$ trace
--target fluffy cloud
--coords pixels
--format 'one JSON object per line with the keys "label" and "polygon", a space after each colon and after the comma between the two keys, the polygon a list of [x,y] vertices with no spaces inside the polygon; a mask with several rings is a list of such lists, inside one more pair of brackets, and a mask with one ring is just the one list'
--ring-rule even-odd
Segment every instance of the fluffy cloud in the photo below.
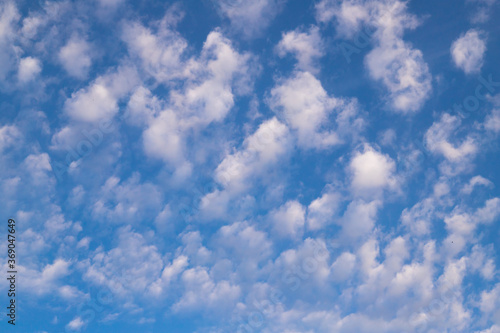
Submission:
{"label": "fluffy cloud", "polygon": [[26,83],[33,80],[37,75],[41,72],[42,68],[41,62],[37,59],[32,57],[27,57],[21,59],[19,63],[18,74],[18,78],[21,83]]}
{"label": "fluffy cloud", "polygon": [[64,105],[65,112],[71,118],[78,121],[94,123],[99,121],[111,119],[119,111],[118,104],[119,100],[127,96],[138,82],[137,74],[134,69],[127,67],[119,67],[118,69],[97,78],[87,87],[81,89],[71,95],[71,98],[67,99]]}
{"label": "fluffy cloud", "polygon": [[216,2],[221,14],[229,19],[233,28],[240,32],[248,38],[256,37],[260,36],[279,12],[286,0],[258,0],[254,1],[234,0],[223,0]]}
{"label": "fluffy cloud", "polygon": [[482,32],[474,29],[473,28],[453,42],[451,49],[452,58],[456,66],[461,69],[467,74],[479,73],[483,64],[483,58],[486,51],[486,41]]}
{"label": "fluffy cloud", "polygon": [[325,54],[323,42],[318,27],[313,26],[307,31],[302,31],[298,29],[283,34],[282,38],[277,47],[278,54],[283,57],[288,53],[293,54],[298,60],[297,68],[304,71],[308,71],[312,73],[316,73],[319,71],[317,63],[319,59]]}
{"label": "fluffy cloud", "polygon": [[64,68],[68,73],[70,75],[77,78],[82,79],[86,78],[91,65],[92,61],[90,50],[91,50],[91,46],[86,40],[82,38],[77,36],[73,36],[60,50],[58,54],[59,60]]}
{"label": "fluffy cloud", "polygon": [[130,226],[122,228],[118,231],[118,245],[108,251],[104,251],[102,247],[99,247],[90,258],[80,263],[81,269],[84,269],[84,279],[91,281],[98,285],[106,286],[114,294],[121,298],[130,297],[131,294],[136,293],[142,294],[150,292],[154,282],[158,280],[161,276],[164,265],[162,258],[157,249],[154,245],[149,245],[141,234],[135,233]]}
{"label": "fluffy cloud", "polygon": [[477,152],[477,147],[473,138],[469,136],[462,142],[457,145],[450,142],[450,138],[458,128],[460,126],[461,122],[459,118],[446,113],[442,115],[441,119],[433,124],[425,134],[425,141],[428,148],[431,152],[438,153],[444,156],[449,161],[453,162],[464,161],[468,156],[473,155]]}
{"label": "fluffy cloud", "polygon": [[187,270],[182,274],[181,280],[184,288],[184,293],[180,300],[173,305],[173,310],[179,312],[192,311],[202,309],[210,312],[229,311],[240,296],[241,292],[239,287],[231,284],[227,281],[220,281],[216,282],[212,280],[206,268],[200,267]]}
{"label": "fluffy cloud", "polygon": [[339,194],[328,190],[320,197],[312,201],[309,205],[307,211],[307,228],[310,230],[318,230],[323,228],[332,222],[334,215],[337,211],[341,199]]}
{"label": "fluffy cloud", "polygon": [[177,33],[164,24],[161,25],[157,34],[147,28],[136,22],[129,22],[124,25],[122,38],[126,43],[131,56],[140,60],[145,71],[150,75],[154,77],[160,82],[165,82],[183,76],[182,56],[187,46],[187,42]]}
{"label": "fluffy cloud", "polygon": [[14,66],[15,62],[15,47],[14,42],[16,39],[16,32],[15,24],[19,21],[20,15],[14,2],[7,1],[0,4],[0,61],[2,65],[0,69],[0,81],[3,81]]}
{"label": "fluffy cloud", "polygon": [[19,139],[22,137],[21,133],[17,127],[12,125],[6,125],[0,128],[0,153],[4,151],[4,149],[5,149],[12,146],[15,142],[19,142]]}
{"label": "fluffy cloud", "polygon": [[370,146],[366,145],[364,148],[363,152],[357,152],[353,157],[349,165],[349,169],[352,174],[352,181],[351,185],[354,191],[359,194],[365,194],[376,193],[380,190],[387,189],[396,189],[398,185],[397,177],[394,175],[396,168],[396,164],[389,156],[381,154]]}
{"label": "fluffy cloud", "polygon": [[361,34],[361,29],[363,25],[370,27],[371,33],[370,40],[375,46],[365,58],[365,63],[371,77],[375,80],[381,81],[388,90],[392,109],[401,112],[412,112],[420,110],[432,91],[431,77],[428,67],[423,58],[422,52],[414,48],[402,39],[405,29],[415,29],[419,22],[414,16],[408,13],[406,2],[396,0],[382,1],[360,0],[349,0],[340,2],[331,0],[323,0],[317,4],[317,19],[322,22],[328,22],[334,18],[337,25],[337,30],[342,37],[351,38],[356,34]]}
{"label": "fluffy cloud", "polygon": [[157,215],[161,209],[161,193],[155,185],[141,182],[139,174],[134,174],[133,176],[122,183],[118,177],[110,177],[101,188],[92,209],[92,213],[95,218],[110,224],[127,222],[130,223],[138,223],[143,222],[148,219],[153,220]]}
{"label": "fluffy cloud", "polygon": [[[240,54],[232,47],[231,42],[218,31],[214,31],[208,35],[199,58],[192,58],[184,65],[183,76],[185,82],[182,90],[172,90],[170,94],[170,104],[164,105],[161,111],[148,111],[145,102],[160,108],[161,102],[155,102],[155,97],[144,90],[136,90],[129,104],[129,111],[133,117],[142,119],[141,123],[148,123],[143,135],[144,150],[148,156],[160,158],[174,167],[179,178],[187,177],[191,172],[191,165],[184,153],[185,147],[184,143],[190,130],[195,129],[199,130],[214,122],[222,122],[235,104],[235,96],[245,94],[251,84],[253,70],[249,54]],[[177,61],[172,67],[178,69],[180,65]],[[165,68],[165,72],[170,74],[173,72]],[[167,147],[164,142],[170,143]],[[161,68],[157,73],[161,73]]]}
{"label": "fluffy cloud", "polygon": [[[278,84],[271,92],[270,105],[283,116],[290,128],[296,131],[299,147],[306,148],[326,149],[341,143],[346,130],[350,127],[359,130],[363,125],[363,121],[357,117],[357,108],[356,101],[331,97],[326,92],[318,79],[308,72],[297,72],[294,76]],[[338,131],[328,129],[336,125],[339,127]],[[336,123],[332,121],[335,116]]]}
{"label": "fluffy cloud", "polygon": [[262,123],[256,131],[245,139],[242,149],[232,154],[227,155],[219,165],[215,172],[215,177],[218,182],[228,189],[236,191],[240,191],[244,189],[248,186],[252,176],[261,174],[272,165],[277,163],[279,159],[284,157],[291,148],[289,132],[288,128],[283,124],[279,122],[275,117]]}
{"label": "fluffy cloud", "polygon": [[276,233],[282,236],[286,236],[294,238],[302,236],[305,222],[305,210],[303,206],[297,201],[289,201],[282,206],[278,209],[271,212],[269,217],[271,221],[274,225],[274,229]]}

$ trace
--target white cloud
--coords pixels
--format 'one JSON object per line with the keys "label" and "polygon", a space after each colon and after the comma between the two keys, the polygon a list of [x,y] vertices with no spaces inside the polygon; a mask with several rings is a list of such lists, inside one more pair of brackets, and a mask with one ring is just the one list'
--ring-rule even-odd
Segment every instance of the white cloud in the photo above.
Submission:
{"label": "white cloud", "polygon": [[420,236],[427,235],[431,232],[432,219],[435,213],[435,198],[427,198],[414,205],[411,209],[405,208],[401,214],[401,218],[402,224],[408,228],[413,235]]}
{"label": "white cloud", "polygon": [[333,222],[334,215],[337,211],[341,199],[339,194],[330,191],[326,191],[322,196],[312,201],[308,207],[307,212],[307,226],[308,230],[318,230],[322,229],[328,225],[328,224]]}
{"label": "white cloud", "polygon": [[11,147],[12,146],[17,142],[19,142],[19,140],[22,136],[21,132],[19,130],[16,126],[12,125],[6,125],[0,128],[0,153],[2,152],[7,148]]}
{"label": "white cloud", "polygon": [[121,298],[125,298],[135,294],[143,294],[152,292],[153,283],[159,279],[162,273],[164,266],[162,258],[156,246],[148,244],[146,240],[142,235],[135,232],[128,226],[118,230],[118,242],[117,246],[108,251],[104,251],[101,246],[92,254],[90,258],[80,263],[81,268],[84,269],[84,279],[98,285],[107,286],[113,293]]}
{"label": "white cloud", "polygon": [[215,174],[215,179],[227,189],[238,192],[246,188],[251,184],[249,182],[253,175],[260,175],[273,165],[277,163],[288,153],[291,148],[291,142],[288,128],[283,124],[279,122],[275,117],[262,123],[256,131],[244,140],[242,149],[226,156],[216,169]]}
{"label": "white cloud", "polygon": [[484,126],[487,130],[492,131],[496,133],[500,133],[500,108],[495,107],[492,110],[486,117],[484,122]]}
{"label": "white cloud", "polygon": [[439,121],[434,122],[425,135],[425,140],[427,148],[432,152],[442,154],[448,161],[455,162],[461,162],[465,160],[470,156],[476,155],[477,147],[473,138],[469,135],[460,145],[455,145],[449,141],[451,136],[459,127],[461,123],[460,119],[456,116],[444,113]]}
{"label": "white cloud", "polygon": [[11,70],[15,67],[15,49],[14,42],[16,39],[16,25],[20,17],[18,10],[14,2],[9,1],[5,1],[0,4],[0,62],[3,66],[0,66],[0,81],[3,81]]}
{"label": "white cloud", "polygon": [[331,266],[331,276],[334,282],[340,282],[345,281],[349,279],[354,272],[356,261],[356,255],[348,252],[344,252],[339,256]]}
{"label": "white cloud", "polygon": [[19,63],[18,74],[18,78],[21,83],[26,83],[35,79],[37,75],[41,72],[42,68],[41,61],[36,58],[30,57],[26,57],[21,59]]}
{"label": "white cloud", "polygon": [[162,195],[158,187],[148,182],[141,182],[139,174],[133,174],[130,178],[123,182],[118,178],[113,176],[107,179],[104,185],[102,186],[92,207],[92,217],[110,224],[121,223],[138,223],[145,220],[153,220],[161,210]]}
{"label": "white cloud", "polygon": [[167,26],[161,25],[158,31],[158,34],[154,34],[151,30],[138,23],[129,22],[124,25],[122,38],[127,45],[129,53],[134,57],[140,60],[145,71],[159,82],[167,82],[173,79],[182,77],[184,75],[183,70],[184,66],[182,56],[187,47],[187,43],[177,32],[173,31]]}
{"label": "white cloud", "polygon": [[[254,69],[250,62],[250,54],[239,54],[232,46],[230,41],[217,31],[213,31],[208,35],[199,58],[192,58],[185,65],[183,72],[185,80],[181,90],[171,90],[170,95],[170,104],[164,106],[162,111],[154,112],[154,105],[159,106],[155,99],[146,92],[135,92],[133,103],[138,104],[139,108],[144,104],[143,113],[139,115],[133,104],[129,104],[129,111],[135,112],[131,116],[142,118],[144,122],[148,122],[148,127],[143,134],[144,149],[147,155],[152,157],[161,158],[176,169],[176,178],[182,178],[188,176],[191,172],[191,163],[187,161],[184,153],[185,147],[185,141],[191,129],[201,129],[214,122],[222,122],[233,107],[235,102],[235,96],[246,94],[251,84]],[[173,67],[178,68],[177,62]]]}
{"label": "white cloud", "polygon": [[364,152],[357,152],[353,157],[349,165],[349,169],[352,174],[352,181],[351,185],[354,191],[359,194],[368,195],[379,192],[380,190],[387,189],[397,189],[398,185],[398,181],[394,174],[396,169],[396,163],[387,155],[383,155],[368,145],[364,145]]}
{"label": "white cloud", "polygon": [[253,1],[237,0],[224,0],[216,2],[221,14],[229,19],[233,28],[240,32],[247,38],[259,37],[271,23],[271,22],[280,11],[286,0],[257,0]]}
{"label": "white cloud", "polygon": [[429,73],[427,64],[424,62],[422,52],[419,50],[412,49],[410,45],[401,40],[397,40],[388,44],[382,44],[374,49],[367,55],[365,60],[371,77],[376,80],[381,80],[390,92],[389,96],[392,102],[392,107],[396,110],[404,112],[417,111],[422,108],[423,104],[428,98],[432,90],[431,77]]}
{"label": "white cloud", "polygon": [[76,331],[80,331],[86,323],[82,319],[81,317],[76,317],[66,325],[66,328],[70,330]]}
{"label": "white cloud", "polygon": [[497,0],[466,0],[466,3],[472,3],[477,4],[476,10],[472,14],[470,18],[473,24],[474,23],[483,23],[487,22],[490,18],[491,15],[494,10],[494,6],[497,2]]}
{"label": "white cloud", "polygon": [[181,279],[184,289],[184,293],[178,302],[173,305],[173,310],[177,312],[193,311],[198,310],[205,310],[210,312],[229,311],[234,305],[242,292],[239,286],[234,285],[227,281],[213,281],[205,267],[197,267],[183,272]]}
{"label": "white cloud", "polygon": [[71,98],[67,99],[64,105],[64,109],[67,115],[72,119],[84,122],[96,122],[102,120],[110,120],[118,111],[118,101],[128,95],[137,84],[138,80],[137,74],[134,69],[126,67],[119,67],[118,69],[95,79],[88,87],[79,90],[71,95]]}
{"label": "white cloud", "polygon": [[297,201],[289,201],[277,209],[272,211],[269,215],[270,221],[273,223],[275,232],[279,235],[287,237],[296,238],[302,236],[304,231],[305,217],[305,208]]}
{"label": "white cloud", "polygon": [[86,40],[82,38],[77,36],[73,36],[60,50],[58,54],[59,61],[61,62],[64,68],[68,73],[70,75],[77,78],[82,79],[86,78],[91,65],[92,61],[90,50],[91,50],[91,46]]}
{"label": "white cloud", "polygon": [[429,97],[432,90],[431,77],[428,67],[423,58],[422,52],[413,48],[409,43],[403,41],[402,37],[406,29],[414,29],[419,23],[417,19],[407,11],[407,3],[403,1],[392,0],[388,1],[350,0],[340,2],[331,0],[323,0],[316,5],[317,19],[322,22],[327,22],[335,18],[338,32],[341,37],[352,38],[357,34],[361,34],[362,25],[368,25],[373,32],[367,37],[375,46],[365,58],[365,64],[369,71],[370,76],[375,80],[382,82],[388,90],[392,109],[401,112],[411,112],[418,111]]}
{"label": "white cloud", "polygon": [[[342,226],[343,237],[347,237],[348,240],[355,240],[370,234],[374,227],[375,226],[376,218],[381,202],[376,200],[367,203],[361,200],[357,200],[350,203],[341,219],[336,222]],[[341,240],[345,242],[345,239]]]}
{"label": "white cloud", "polygon": [[[294,76],[284,81],[272,89],[271,93],[270,106],[283,116],[290,128],[296,131],[299,146],[305,148],[326,149],[343,142],[341,136],[347,134],[343,131],[350,128],[356,133],[362,126],[362,120],[356,118],[357,108],[356,102],[348,99],[344,100],[329,96],[320,83],[313,75],[307,72],[297,72]],[[334,125],[333,117],[336,117],[337,126],[339,127],[338,133],[331,129]]]}
{"label": "white cloud", "polygon": [[484,33],[475,29],[471,29],[452,43],[451,50],[452,57],[456,66],[461,69],[467,74],[479,73],[483,64],[483,58],[486,51],[486,39],[483,37]]}
{"label": "white cloud", "polygon": [[487,187],[493,187],[493,183],[487,179],[483,177],[478,175],[470,179],[469,183],[464,186],[461,190],[461,192],[467,194],[471,194],[476,186],[477,186],[481,185]]}
{"label": "white cloud", "polygon": [[302,31],[302,29],[296,29],[296,30],[283,33],[282,38],[276,48],[280,57],[284,57],[287,53],[291,53],[296,57],[298,62],[297,67],[299,70],[308,71],[312,73],[316,73],[319,71],[318,64],[319,59],[325,54],[323,42],[318,27],[311,26],[308,31]]}

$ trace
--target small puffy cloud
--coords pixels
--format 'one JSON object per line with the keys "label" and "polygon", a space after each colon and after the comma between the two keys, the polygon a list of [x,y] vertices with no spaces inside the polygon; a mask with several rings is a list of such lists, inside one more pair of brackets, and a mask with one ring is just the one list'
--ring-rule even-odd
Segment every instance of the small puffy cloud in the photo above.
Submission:
{"label": "small puffy cloud", "polygon": [[473,23],[484,23],[489,20],[491,15],[494,11],[493,7],[497,2],[497,0],[466,0],[466,3],[469,3],[476,7],[472,14],[470,18]]}
{"label": "small puffy cloud", "polygon": [[238,191],[242,190],[249,186],[249,182],[252,176],[261,174],[285,156],[291,148],[291,142],[287,126],[279,122],[275,117],[262,123],[256,131],[244,140],[242,149],[232,154],[227,155],[219,165],[215,172],[215,179],[227,189]]}
{"label": "small puffy cloud", "polygon": [[4,151],[4,149],[5,149],[12,146],[16,142],[18,142],[22,135],[18,128],[16,126],[12,125],[6,125],[0,128],[0,153]]}
{"label": "small puffy cloud", "polygon": [[14,1],[3,1],[0,5],[0,62],[3,66],[0,66],[0,81],[3,81],[11,70],[15,67],[15,49],[13,43],[16,39],[16,25],[19,20],[20,15]]}
{"label": "small puffy cloud", "polygon": [[419,202],[409,209],[407,208],[404,209],[401,215],[401,220],[403,225],[409,229],[411,233],[417,236],[427,235],[431,232],[432,219],[435,213],[435,198],[428,198]]}
{"label": "small puffy cloud", "polygon": [[473,28],[453,42],[451,49],[452,58],[456,66],[461,69],[467,74],[471,74],[480,72],[483,62],[484,53],[486,52],[486,40],[484,37],[482,32],[474,29]]}
{"label": "small puffy cloud", "polygon": [[367,194],[377,192],[384,189],[396,189],[398,185],[398,181],[394,174],[396,169],[396,163],[387,155],[385,155],[377,151],[370,146],[365,145],[363,152],[357,152],[352,159],[349,165],[349,170],[352,175],[352,181],[351,185],[354,191],[359,194]]}
{"label": "small puffy cloud", "polygon": [[310,230],[318,230],[322,229],[330,223],[331,223],[340,203],[340,195],[331,191],[327,191],[320,197],[312,201],[308,207],[307,212],[307,228]]}
{"label": "small puffy cloud", "polygon": [[461,190],[461,192],[467,194],[471,194],[476,186],[494,187],[492,186],[494,186],[492,182],[487,179],[483,177],[478,175],[470,179],[469,183],[464,186]]}
{"label": "small puffy cloud", "polygon": [[389,91],[392,106],[395,110],[403,112],[418,111],[429,97],[432,90],[431,77],[427,65],[424,61],[422,52],[419,50],[412,49],[410,45],[400,40],[388,44],[384,44],[372,50],[366,57],[365,61],[369,71],[370,75],[373,79],[382,81]]}
{"label": "small puffy cloud", "polygon": [[116,295],[120,297],[127,297],[134,293],[142,294],[152,292],[153,285],[161,276],[164,266],[162,257],[155,246],[148,244],[146,240],[142,235],[135,232],[128,226],[118,230],[118,241],[117,246],[108,251],[98,248],[88,260],[83,261],[80,265],[84,270],[84,279],[92,282],[98,285],[106,286]]}
{"label": "small puffy cloud", "polygon": [[339,219],[337,223],[341,225],[343,234],[348,240],[355,240],[363,237],[369,234],[375,226],[376,218],[381,202],[377,200],[369,202],[365,202],[361,200],[357,200],[350,203],[341,219]]}
{"label": "small puffy cloud", "polygon": [[83,321],[81,317],[76,317],[66,325],[66,329],[70,331],[80,331],[85,325],[86,324],[84,320]]}
{"label": "small puffy cloud", "polygon": [[30,57],[26,57],[21,59],[19,63],[18,74],[18,78],[21,83],[26,83],[33,80],[41,71],[42,69],[41,61],[36,58]]}
{"label": "small puffy cloud", "polygon": [[110,120],[118,111],[118,104],[119,100],[127,96],[136,85],[138,81],[137,73],[134,69],[126,67],[121,67],[114,71],[99,77],[95,80],[87,87],[79,90],[71,95],[71,98],[67,99],[64,105],[64,109],[67,115],[72,119],[84,122],[96,122],[102,120]]}
{"label": "small puffy cloud", "polygon": [[331,272],[331,278],[336,282],[341,282],[345,281],[351,277],[354,272],[356,261],[356,255],[348,252],[344,252],[334,261],[330,268]]}
{"label": "small puffy cloud", "polygon": [[461,122],[459,117],[444,113],[439,121],[434,122],[425,135],[425,140],[427,147],[431,152],[443,155],[448,161],[457,162],[465,160],[468,156],[473,155],[477,152],[477,147],[473,138],[469,136],[460,144],[457,145],[450,142],[450,138],[458,128]]}
{"label": "small puffy cloud", "polygon": [[124,25],[123,29],[122,38],[127,45],[129,54],[136,59],[140,60],[143,68],[146,72],[160,82],[164,82],[184,76],[182,55],[187,47],[187,42],[176,32],[172,30],[167,26],[161,24],[157,34],[139,23],[133,22],[129,22]]}
{"label": "small puffy cloud", "polygon": [[210,312],[224,311],[228,311],[233,307],[240,296],[241,290],[239,286],[232,284],[228,281],[215,281],[210,277],[209,273],[205,267],[196,267],[196,268],[185,270],[181,277],[184,293],[178,302],[175,303],[172,308],[176,312],[189,312],[203,310]]}
{"label": "small puffy cloud", "polygon": [[316,73],[319,71],[317,63],[319,59],[325,54],[323,42],[318,27],[312,26],[309,30],[303,31],[300,29],[283,33],[282,38],[276,48],[280,57],[284,57],[288,52],[294,55],[298,61],[297,68],[304,71],[308,71],[312,73]]}
{"label": "small puffy cloud", "polygon": [[72,76],[80,79],[84,79],[87,75],[89,70],[92,63],[92,60],[90,52],[91,46],[85,39],[75,36],[73,36],[60,50],[58,54],[59,60],[66,71]]}
{"label": "small puffy cloud", "polygon": [[220,14],[226,17],[230,20],[232,27],[243,34],[247,38],[259,37],[270,24],[275,17],[281,10],[286,0],[257,0],[253,1],[239,0],[224,0],[220,1],[216,1]]}
{"label": "small puffy cloud", "polygon": [[105,184],[102,186],[92,207],[92,214],[94,218],[111,224],[127,222],[132,223],[147,220],[153,220],[161,210],[161,192],[157,186],[147,182],[140,182],[140,174],[133,174],[129,179],[122,181],[118,178],[113,176],[106,180]]}
{"label": "small puffy cloud", "polygon": [[[170,94],[170,104],[164,105],[161,111],[155,111],[160,105],[157,99],[144,90],[136,90],[133,95],[134,100],[129,103],[129,111],[131,116],[148,125],[143,134],[144,150],[148,156],[160,158],[175,168],[177,178],[184,178],[191,173],[191,163],[186,160],[185,151],[185,142],[191,130],[204,128],[214,122],[222,122],[234,106],[236,96],[246,94],[251,85],[254,69],[251,63],[249,54],[236,52],[230,41],[218,31],[213,31],[207,37],[199,57],[190,59],[183,68],[182,75],[185,81],[181,89],[172,90]],[[176,73],[166,67],[165,72],[172,75]],[[177,63],[171,65],[177,70],[181,64]],[[153,72],[161,73],[162,69]],[[170,47],[168,43],[164,47]]]}
{"label": "small puffy cloud", "polygon": [[305,218],[305,208],[297,201],[289,201],[278,209],[272,211],[269,215],[270,221],[274,224],[274,229],[277,234],[282,236],[294,238],[302,236],[304,230]]}
{"label": "small puffy cloud", "polygon": [[375,46],[365,58],[365,64],[372,79],[382,82],[389,92],[390,105],[393,110],[404,113],[419,111],[432,92],[432,79],[428,67],[423,58],[422,52],[414,48],[402,39],[405,30],[415,28],[420,22],[407,11],[407,2],[398,0],[390,1],[350,0],[343,1],[323,0],[316,5],[317,19],[321,22],[328,22],[335,18],[338,34],[343,37],[351,38],[360,31],[364,24],[373,30],[371,41]]}
{"label": "small puffy cloud", "polygon": [[[297,72],[294,76],[282,82],[272,89],[271,94],[270,102],[271,107],[281,114],[288,124],[296,133],[298,141],[298,145],[303,148],[307,148],[326,149],[338,144],[342,143],[341,134],[344,135],[343,129],[351,128],[355,131],[362,127],[362,120],[356,117],[357,107],[355,101],[341,99],[329,96],[321,84],[321,82],[308,72]],[[337,131],[330,129],[335,126],[339,127]],[[336,119],[336,125],[333,120]]]}

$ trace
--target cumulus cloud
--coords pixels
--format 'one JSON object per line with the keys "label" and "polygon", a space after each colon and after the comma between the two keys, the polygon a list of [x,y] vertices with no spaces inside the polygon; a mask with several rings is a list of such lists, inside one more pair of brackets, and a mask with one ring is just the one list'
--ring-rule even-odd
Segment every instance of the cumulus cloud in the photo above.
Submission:
{"label": "cumulus cloud", "polygon": [[0,4],[0,62],[3,64],[0,68],[0,81],[6,80],[5,79],[16,63],[15,52],[15,47],[14,43],[16,39],[16,33],[17,33],[15,25],[19,21],[20,15],[16,6],[12,1],[5,1]]}
{"label": "cumulus cloud", "polygon": [[256,131],[245,139],[242,149],[226,156],[218,166],[215,172],[215,179],[227,189],[238,191],[242,190],[248,186],[252,176],[262,174],[268,168],[276,163],[287,154],[291,147],[290,142],[289,130],[285,125],[279,122],[275,117],[262,123]]}
{"label": "cumulus cloud", "polygon": [[356,193],[361,194],[378,193],[379,190],[388,189],[397,189],[398,183],[395,173],[396,169],[396,164],[388,155],[384,155],[368,145],[365,145],[363,152],[357,152],[353,157],[349,165],[349,170],[352,175],[352,181],[351,186]]}
{"label": "cumulus cloud", "polygon": [[18,74],[18,78],[21,83],[26,83],[33,80],[42,70],[42,66],[40,60],[32,57],[26,57],[21,59],[19,63]]}
{"label": "cumulus cloud", "polygon": [[311,202],[308,207],[307,212],[307,228],[310,230],[319,230],[325,227],[330,223],[333,222],[333,218],[335,214],[336,214],[340,204],[341,198],[339,194],[332,191],[328,190],[321,196]]}
{"label": "cumulus cloud", "polygon": [[406,2],[395,0],[385,1],[355,0],[341,1],[323,0],[316,5],[317,19],[321,22],[328,22],[335,18],[337,29],[340,36],[346,38],[352,38],[365,25],[373,29],[371,41],[374,47],[365,58],[365,63],[370,75],[374,80],[381,81],[389,92],[389,97],[391,108],[400,112],[414,112],[420,110],[432,91],[432,78],[421,51],[413,48],[409,43],[402,40],[405,29],[415,29],[419,23],[415,16],[408,13]]}
{"label": "cumulus cloud", "polygon": [[17,142],[19,142],[19,140],[22,136],[21,132],[19,130],[16,126],[12,125],[6,125],[0,128],[0,153],[2,152],[7,148],[11,147],[12,146]]}
{"label": "cumulus cloud", "polygon": [[260,37],[265,30],[271,23],[272,21],[281,10],[286,0],[258,0],[254,1],[234,0],[223,0],[215,2],[219,9],[220,14],[230,20],[232,27],[248,38]]}
{"label": "cumulus cloud", "polygon": [[288,53],[293,54],[297,60],[297,68],[304,71],[308,71],[312,73],[316,73],[319,71],[318,64],[319,59],[325,54],[323,42],[318,27],[312,26],[308,30],[304,31],[300,29],[283,33],[282,38],[276,48],[280,57],[284,57]]}
{"label": "cumulus cloud", "polygon": [[[192,59],[185,65],[183,75],[185,82],[182,90],[172,90],[170,94],[170,103],[165,105],[155,102],[155,98],[145,90],[136,90],[129,104],[129,113],[136,119],[140,118],[142,123],[148,124],[143,134],[144,150],[148,156],[162,159],[175,168],[179,179],[188,176],[191,172],[191,163],[187,161],[184,152],[184,144],[190,130],[203,128],[214,122],[222,122],[234,105],[236,96],[246,94],[251,84],[253,70],[249,54],[240,54],[232,46],[231,42],[218,31],[213,31],[207,37],[200,56]],[[178,69],[179,63],[176,62],[172,67]],[[158,111],[152,111],[158,107],[163,107]],[[164,69],[168,73],[172,73],[168,69]]]}
{"label": "cumulus cloud", "polygon": [[70,75],[77,78],[82,79],[86,78],[87,75],[92,63],[91,52],[91,46],[86,40],[82,38],[77,36],[73,36],[60,50],[58,54],[59,60],[64,68],[68,73]]}
{"label": "cumulus cloud", "polygon": [[[91,281],[97,285],[106,286],[112,293],[121,298],[126,298],[135,293],[143,294],[151,292],[152,285],[161,276],[164,265],[162,258],[157,248],[153,245],[148,244],[142,235],[135,232],[129,226],[121,228],[118,232],[118,241],[117,246],[107,251],[101,247],[96,250],[90,258],[81,263],[81,267],[84,271],[84,279]],[[122,259],[127,257],[127,261]]]}
{"label": "cumulus cloud", "polygon": [[461,123],[460,119],[456,116],[455,116],[446,113],[442,115],[441,119],[433,123],[433,124],[428,130],[425,135],[425,141],[428,148],[431,152],[438,153],[444,156],[448,161],[455,162],[464,161],[468,156],[473,155],[477,152],[477,146],[474,139],[470,136],[469,136],[459,144],[453,144],[450,140],[455,131],[457,130]]}
{"label": "cumulus cloud", "polygon": [[486,52],[486,40],[483,32],[473,29],[471,29],[452,43],[451,50],[452,57],[456,66],[461,69],[467,74],[479,73],[483,64],[484,53]]}
{"label": "cumulus cloud", "polygon": [[[354,100],[331,97],[326,92],[318,79],[308,72],[298,72],[293,76],[279,83],[271,92],[270,104],[286,121],[290,128],[296,131],[298,145],[303,148],[328,149],[343,142],[343,138],[348,128],[359,129],[363,127],[363,120],[357,116],[357,104]],[[337,130],[329,129],[335,126]]]}
{"label": "cumulus cloud", "polygon": [[81,89],[74,93],[65,101],[64,110],[69,117],[77,121],[93,123],[104,120],[108,120],[115,116],[119,110],[118,106],[118,102],[130,93],[133,88],[138,84],[138,77],[136,72],[133,68],[125,67],[119,67],[117,69],[99,77],[89,84],[89,86]]}
{"label": "cumulus cloud", "polygon": [[295,238],[302,236],[304,230],[305,218],[305,208],[297,201],[289,201],[278,209],[271,212],[269,217],[271,222],[274,224],[274,228],[275,232],[279,235],[288,237]]}
{"label": "cumulus cloud", "polygon": [[127,45],[129,53],[135,58],[140,60],[143,67],[146,72],[154,77],[160,82],[164,82],[184,76],[182,55],[187,47],[187,42],[176,32],[170,29],[165,25],[161,25],[156,34],[150,29],[136,22],[129,22],[124,25],[123,30],[122,38]]}

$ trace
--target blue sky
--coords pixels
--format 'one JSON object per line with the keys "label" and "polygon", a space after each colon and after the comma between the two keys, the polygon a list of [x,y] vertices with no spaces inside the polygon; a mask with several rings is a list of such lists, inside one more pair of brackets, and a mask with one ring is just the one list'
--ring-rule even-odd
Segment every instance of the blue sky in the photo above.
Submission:
{"label": "blue sky", "polygon": [[[16,328],[6,323],[7,279],[1,279],[1,332],[263,332],[267,333],[452,332],[500,333],[499,233],[500,211],[499,136],[500,132],[499,3],[495,0],[419,1],[381,0],[253,0],[151,1],[95,0],[87,1],[0,1],[0,207],[5,225],[0,232],[5,241],[8,217],[16,220],[18,267]],[[2,266],[6,275],[8,258],[4,254]]]}

